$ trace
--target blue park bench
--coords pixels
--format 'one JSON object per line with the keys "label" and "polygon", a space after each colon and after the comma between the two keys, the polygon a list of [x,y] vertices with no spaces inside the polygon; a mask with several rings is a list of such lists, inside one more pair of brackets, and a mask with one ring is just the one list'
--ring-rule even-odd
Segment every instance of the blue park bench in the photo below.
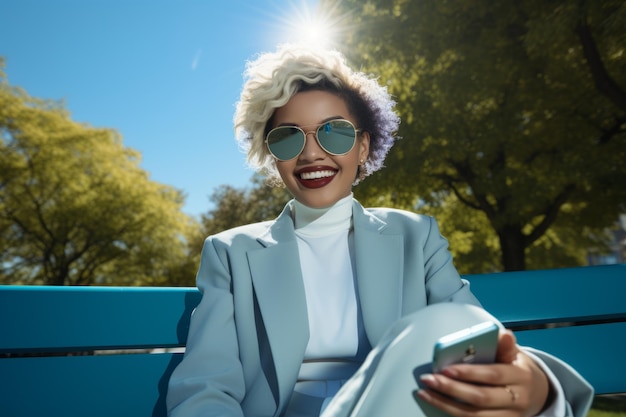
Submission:
{"label": "blue park bench", "polygon": [[[165,416],[165,397],[169,375],[182,358],[181,352],[171,352],[170,348],[185,347],[189,316],[201,297],[195,288],[83,287],[0,286],[0,416],[7,417],[84,417]],[[606,266],[474,275],[467,276],[474,292],[490,312],[515,331],[520,344],[532,346],[554,354],[568,362],[592,383],[598,394],[626,393],[626,264]]]}

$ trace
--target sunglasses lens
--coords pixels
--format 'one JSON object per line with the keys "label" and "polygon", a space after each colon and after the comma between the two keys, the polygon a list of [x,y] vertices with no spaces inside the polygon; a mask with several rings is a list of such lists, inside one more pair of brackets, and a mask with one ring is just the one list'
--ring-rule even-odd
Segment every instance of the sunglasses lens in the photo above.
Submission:
{"label": "sunglasses lens", "polygon": [[303,150],[305,138],[301,130],[294,127],[283,126],[274,129],[268,133],[267,138],[268,147],[270,151],[277,159],[286,161],[294,158]]}
{"label": "sunglasses lens", "polygon": [[354,126],[347,120],[333,120],[320,126],[317,131],[317,136],[320,146],[329,153],[336,155],[342,155],[348,153],[354,146],[356,139],[356,131]]}
{"label": "sunglasses lens", "polygon": [[[333,120],[323,124],[316,131],[318,142],[323,149],[327,152],[334,155],[343,155],[347,153],[354,147],[356,140],[356,130],[352,123],[346,120]],[[266,140],[269,150],[276,159],[286,161],[296,158],[304,148],[306,138],[302,130],[296,127],[282,126],[269,131]]]}

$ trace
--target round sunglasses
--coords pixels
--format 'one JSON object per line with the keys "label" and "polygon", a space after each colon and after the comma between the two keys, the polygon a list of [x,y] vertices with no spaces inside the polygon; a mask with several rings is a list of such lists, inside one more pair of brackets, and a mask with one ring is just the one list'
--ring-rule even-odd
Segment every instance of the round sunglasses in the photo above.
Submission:
{"label": "round sunglasses", "polygon": [[357,134],[361,132],[350,121],[343,119],[336,119],[324,123],[318,126],[316,130],[305,132],[302,128],[295,126],[280,126],[273,129],[267,134],[265,141],[269,151],[277,160],[286,161],[296,158],[304,149],[307,135],[313,133],[320,147],[326,152],[332,155],[345,155],[355,146]]}

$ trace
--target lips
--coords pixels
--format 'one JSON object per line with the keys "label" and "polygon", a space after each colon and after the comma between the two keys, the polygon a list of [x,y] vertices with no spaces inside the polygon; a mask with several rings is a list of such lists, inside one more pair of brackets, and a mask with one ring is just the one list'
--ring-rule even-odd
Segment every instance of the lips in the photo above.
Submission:
{"label": "lips", "polygon": [[299,182],[304,186],[308,188],[320,188],[326,185],[331,182],[334,178],[338,170],[327,167],[312,167],[310,168],[303,169],[296,173],[296,176]]}

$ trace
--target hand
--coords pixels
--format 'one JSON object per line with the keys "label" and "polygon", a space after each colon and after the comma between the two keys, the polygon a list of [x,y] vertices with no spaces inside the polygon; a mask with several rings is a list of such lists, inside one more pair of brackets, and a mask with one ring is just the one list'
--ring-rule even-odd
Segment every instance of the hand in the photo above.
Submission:
{"label": "hand", "polygon": [[426,374],[421,376],[421,382],[429,388],[420,390],[415,394],[425,401],[455,417],[467,417],[471,416],[482,417],[530,417],[539,414],[545,406],[550,390],[548,379],[539,366],[520,349],[512,332],[506,330],[499,333],[496,363],[488,365],[462,364],[449,366],[439,374]]}

